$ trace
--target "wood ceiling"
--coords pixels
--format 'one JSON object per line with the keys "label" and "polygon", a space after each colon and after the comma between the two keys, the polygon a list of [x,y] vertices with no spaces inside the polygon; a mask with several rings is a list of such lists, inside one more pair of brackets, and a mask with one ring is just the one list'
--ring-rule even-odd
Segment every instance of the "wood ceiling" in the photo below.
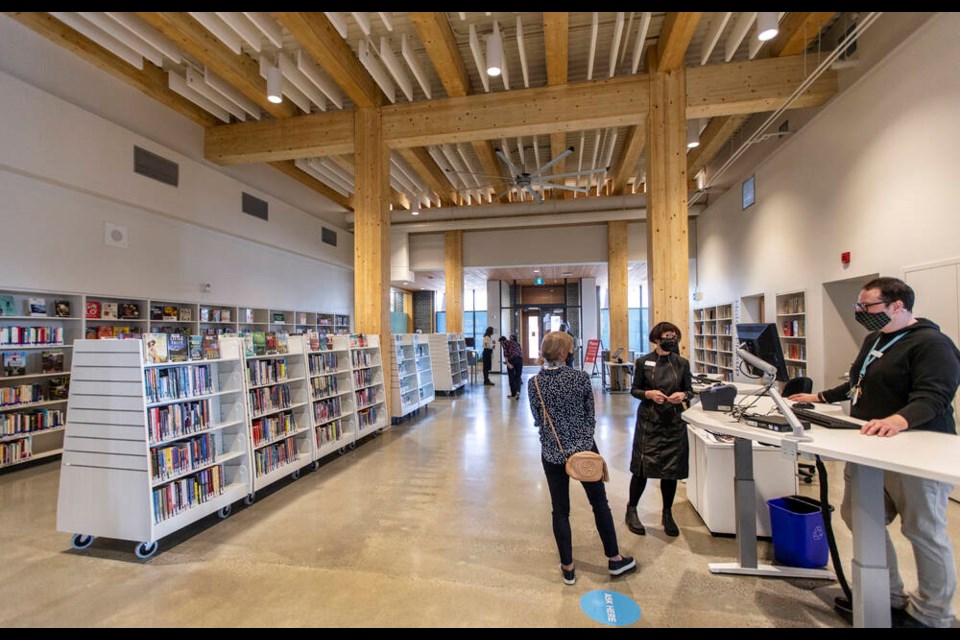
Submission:
{"label": "wood ceiling", "polygon": [[[579,264],[503,267],[464,267],[464,290],[485,289],[488,280],[500,280],[525,285],[535,285],[535,278],[543,277],[545,285],[563,284],[565,277],[568,281],[575,282],[582,278],[596,278],[599,286],[607,287],[607,263],[584,263]],[[442,291],[445,287],[445,273],[441,270],[415,272],[416,279],[412,282],[395,281],[391,284],[398,288],[410,290],[429,290]],[[628,261],[628,280],[632,286],[647,280],[646,263],[641,261]]]}
{"label": "wood ceiling", "polygon": [[[390,147],[392,206],[408,208],[532,200],[494,177],[508,174],[493,150],[501,147],[516,166],[532,172],[571,145],[576,150],[547,173],[559,174],[598,168],[596,174],[558,179],[557,184],[591,188],[590,198],[642,191],[645,173],[644,120],[648,106],[647,71],[686,67],[689,118],[699,119],[701,145],[688,153],[688,176],[692,177],[721,150],[750,115],[778,108],[802,81],[809,64],[802,55],[839,14],[832,12],[791,12],[780,15],[780,36],[761,45],[753,35],[757,13],[525,12],[433,12],[221,13],[205,12],[69,13],[7,12],[9,16],[205,127],[207,160],[223,164],[266,162],[350,211],[353,198],[353,111],[358,107],[381,109],[385,143]],[[503,74],[490,78],[478,68],[486,55],[485,38],[497,27],[503,40]],[[792,107],[820,106],[837,92],[836,73],[828,70]],[[284,72],[282,104],[267,101],[266,67],[275,64]],[[587,197],[567,190],[545,189],[543,198]]]}

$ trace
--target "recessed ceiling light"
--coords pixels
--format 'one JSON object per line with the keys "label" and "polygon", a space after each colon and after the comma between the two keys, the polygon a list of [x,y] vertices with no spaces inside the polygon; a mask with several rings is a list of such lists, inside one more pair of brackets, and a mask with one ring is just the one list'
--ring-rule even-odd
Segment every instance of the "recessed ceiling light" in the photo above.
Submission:
{"label": "recessed ceiling light", "polygon": [[412,210],[411,213],[411,215],[416,216],[420,214],[419,210]]}
{"label": "recessed ceiling light", "polygon": [[534,269],[533,272],[536,273],[540,273],[540,270],[538,269]]}

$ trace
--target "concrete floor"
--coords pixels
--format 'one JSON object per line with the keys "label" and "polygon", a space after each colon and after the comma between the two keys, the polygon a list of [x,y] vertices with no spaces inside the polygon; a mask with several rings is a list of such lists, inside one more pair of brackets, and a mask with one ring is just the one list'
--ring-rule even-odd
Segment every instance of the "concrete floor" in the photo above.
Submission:
{"label": "concrete floor", "polygon": [[[133,556],[134,542],[99,539],[86,551],[71,550],[69,533],[55,531],[59,461],[0,474],[0,602],[1,626],[236,626],[535,627],[600,626],[580,610],[579,597],[594,589],[613,589],[635,600],[643,612],[638,627],[848,627],[829,606],[840,587],[824,581],[712,575],[707,562],[736,560],[735,539],[711,536],[679,488],[674,512],[682,535],[668,539],[659,524],[660,498],[657,482],[650,483],[639,508],[648,535],[636,537],[622,524],[629,483],[628,468],[636,401],[629,396],[597,393],[598,443],[612,470],[607,490],[623,552],[637,557],[639,571],[611,581],[587,501],[581,490],[572,491],[572,521],[578,581],[574,587],[562,584],[550,521],[550,502],[525,392],[520,402],[505,398],[505,376],[493,387],[472,386],[461,397],[436,399],[425,415],[392,428],[295,481],[284,480],[260,493],[252,506],[235,505],[234,514],[222,522],[213,516],[160,541],[160,551],[146,562]],[[909,589],[916,583],[909,545],[897,534],[900,563]],[[849,568],[850,533],[837,517],[838,545]],[[960,540],[960,505],[950,503],[950,529],[954,541]],[[839,467],[831,464],[831,488],[838,505],[842,483]],[[773,560],[769,542],[760,542],[761,559]],[[801,490],[814,495],[817,484]]]}

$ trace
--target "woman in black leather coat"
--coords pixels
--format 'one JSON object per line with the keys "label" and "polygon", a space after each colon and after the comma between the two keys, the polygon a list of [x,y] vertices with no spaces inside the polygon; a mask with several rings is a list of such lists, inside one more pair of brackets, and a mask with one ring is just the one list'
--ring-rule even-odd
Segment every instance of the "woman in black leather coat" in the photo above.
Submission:
{"label": "woman in black leather coat", "polygon": [[626,523],[631,532],[644,536],[645,530],[638,517],[636,509],[648,478],[659,478],[663,503],[662,522],[665,533],[670,536],[679,536],[679,530],[672,516],[672,507],[678,480],[688,477],[689,446],[686,426],[680,417],[693,395],[692,382],[689,361],[679,355],[679,342],[682,337],[680,329],[672,323],[662,321],[652,328],[649,337],[656,348],[636,361],[631,395],[642,400],[638,409],[630,469],[632,474],[629,500],[626,513]]}

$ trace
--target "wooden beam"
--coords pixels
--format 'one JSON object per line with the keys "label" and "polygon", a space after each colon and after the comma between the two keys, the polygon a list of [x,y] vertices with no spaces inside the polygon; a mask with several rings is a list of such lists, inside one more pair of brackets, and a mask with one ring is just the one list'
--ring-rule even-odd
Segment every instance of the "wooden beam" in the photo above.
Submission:
{"label": "wooden beam", "polygon": [[225,165],[257,162],[262,162],[309,157],[333,156],[354,153],[353,111],[334,111],[327,113],[286,119],[253,121],[207,129],[204,142],[206,159]]}
{"label": "wooden beam", "polygon": [[410,12],[410,18],[443,85],[448,97],[466,96],[471,93],[469,77],[448,19],[445,12]]}
{"label": "wooden beam", "polygon": [[260,76],[258,63],[245,54],[236,54],[216,38],[199,23],[186,13],[176,12],[138,12],[136,14],[171,40],[199,62],[205,65],[248,98],[253,101],[275,117],[284,118],[300,113],[299,109],[290,102],[275,104],[268,101],[266,95],[266,80]]}
{"label": "wooden beam", "polygon": [[566,84],[568,80],[568,50],[569,28],[569,12],[543,12],[544,43],[547,71],[547,84],[553,86]]}
{"label": "wooden beam", "polygon": [[627,185],[629,178],[633,177],[637,165],[644,149],[646,132],[644,125],[629,126],[626,139],[622,149],[621,155],[617,162],[613,177],[613,195],[622,195],[626,193]]}
{"label": "wooden beam", "polygon": [[403,149],[398,152],[427,185],[441,197],[441,206],[447,206],[452,204],[453,193],[455,189],[445,173],[441,170],[424,147]]}
{"label": "wooden beam", "polygon": [[463,333],[463,288],[464,283],[463,264],[463,230],[445,231],[444,254],[445,289],[446,333]]}
{"label": "wooden beam", "polygon": [[784,17],[780,25],[778,36],[770,43],[769,52],[771,57],[782,57],[802,54],[818,35],[824,26],[831,21],[837,12],[788,12]]}
{"label": "wooden beam", "polygon": [[629,351],[628,294],[628,242],[627,221],[607,221],[608,241],[608,281],[609,303],[609,333],[610,343],[608,347],[611,353],[621,348]]}
{"label": "wooden beam", "polygon": [[662,72],[675,70],[682,67],[686,53],[702,14],[698,12],[670,12],[665,17],[657,45],[657,70]]}
{"label": "wooden beam", "polygon": [[142,71],[137,69],[78,32],[44,12],[4,12],[10,17],[97,67],[112,76],[122,81],[204,127],[212,127],[219,121],[212,115],[168,88],[168,76],[164,71],[146,60]]}
{"label": "wooden beam", "polygon": [[386,101],[386,97],[348,44],[339,34],[327,17],[321,12],[277,12],[275,17],[296,39],[311,56],[344,91],[359,108],[379,107]]}
{"label": "wooden beam", "polygon": [[345,196],[331,188],[324,183],[297,168],[292,160],[272,162],[268,163],[275,168],[321,194],[335,203],[350,211],[354,210],[352,198]]}
{"label": "wooden beam", "polygon": [[722,116],[711,119],[700,136],[700,145],[687,153],[687,168],[688,176],[695,176],[703,167],[714,159],[719,152],[727,143],[738,128],[748,119],[748,115],[738,115],[734,116]]}

